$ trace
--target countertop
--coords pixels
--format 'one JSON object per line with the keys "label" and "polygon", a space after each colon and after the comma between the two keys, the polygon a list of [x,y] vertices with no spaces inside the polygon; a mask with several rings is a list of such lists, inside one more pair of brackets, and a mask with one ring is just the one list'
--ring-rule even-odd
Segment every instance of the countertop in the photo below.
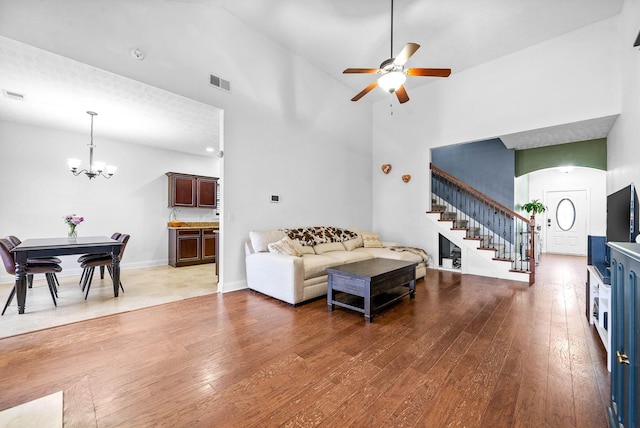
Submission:
{"label": "countertop", "polygon": [[219,222],[181,222],[181,225],[177,226],[172,226],[170,221],[167,224],[168,229],[219,229]]}

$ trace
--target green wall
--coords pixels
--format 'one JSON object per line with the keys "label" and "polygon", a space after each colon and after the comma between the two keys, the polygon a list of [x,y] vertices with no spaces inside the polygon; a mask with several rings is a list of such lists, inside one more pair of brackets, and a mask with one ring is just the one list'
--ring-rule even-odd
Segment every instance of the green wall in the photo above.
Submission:
{"label": "green wall", "polygon": [[592,140],[523,150],[517,150],[515,153],[515,176],[517,177],[537,170],[561,166],[575,166],[595,168],[607,171],[607,155],[606,138]]}

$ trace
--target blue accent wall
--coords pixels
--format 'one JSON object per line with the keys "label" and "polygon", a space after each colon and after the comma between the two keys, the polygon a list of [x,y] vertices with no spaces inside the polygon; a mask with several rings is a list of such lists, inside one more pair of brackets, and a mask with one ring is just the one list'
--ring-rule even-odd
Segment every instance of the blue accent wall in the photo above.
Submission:
{"label": "blue accent wall", "polygon": [[431,163],[461,181],[469,185],[510,209],[514,208],[515,151],[506,148],[500,139],[493,139],[479,142],[447,146],[431,149]]}

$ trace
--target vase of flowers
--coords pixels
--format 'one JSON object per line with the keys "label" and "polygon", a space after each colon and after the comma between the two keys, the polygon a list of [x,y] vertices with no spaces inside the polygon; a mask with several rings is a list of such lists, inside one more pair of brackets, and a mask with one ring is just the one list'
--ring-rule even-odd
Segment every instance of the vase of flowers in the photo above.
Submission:
{"label": "vase of flowers", "polygon": [[80,223],[84,221],[84,218],[75,214],[71,214],[64,217],[65,223],[69,226],[68,235],[68,239],[70,243],[75,243],[77,239],[77,233],[76,228]]}

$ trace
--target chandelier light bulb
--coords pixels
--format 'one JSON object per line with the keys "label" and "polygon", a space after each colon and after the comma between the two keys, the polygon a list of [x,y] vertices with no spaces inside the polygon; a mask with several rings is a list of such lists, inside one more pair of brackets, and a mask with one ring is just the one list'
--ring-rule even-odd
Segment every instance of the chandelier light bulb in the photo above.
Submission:
{"label": "chandelier light bulb", "polygon": [[79,168],[81,164],[81,160],[77,159],[67,159],[68,165],[71,171],[75,171]]}

